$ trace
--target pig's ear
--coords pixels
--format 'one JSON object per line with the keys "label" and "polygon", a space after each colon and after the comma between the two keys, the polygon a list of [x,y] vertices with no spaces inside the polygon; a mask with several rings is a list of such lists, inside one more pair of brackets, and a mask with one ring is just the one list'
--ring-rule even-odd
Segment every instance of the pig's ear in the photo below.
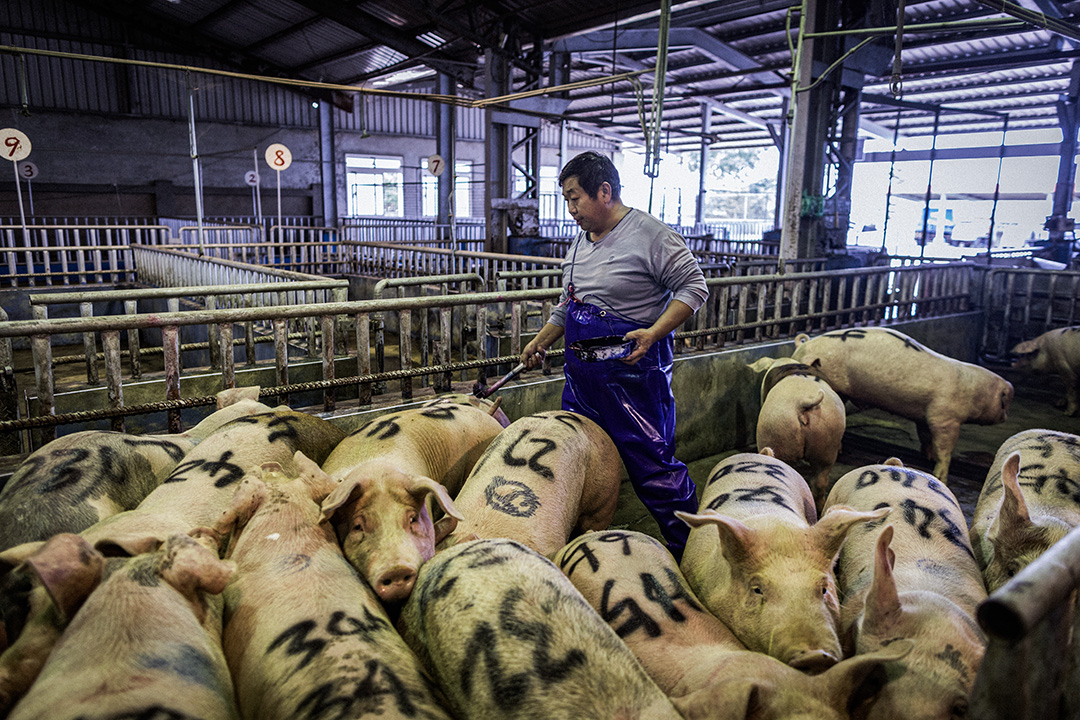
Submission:
{"label": "pig's ear", "polygon": [[311,492],[311,497],[316,503],[320,503],[337,488],[338,484],[325,473],[318,464],[306,456],[303,452],[298,450],[293,457],[298,476]]}
{"label": "pig's ear", "polygon": [[[222,513],[213,526],[213,530],[223,537],[238,534],[247,524],[257,511],[266,497],[267,487],[264,480],[250,475],[244,477],[238,486],[233,496],[230,506]],[[262,466],[263,473],[272,474],[273,470],[266,470],[269,463]],[[278,464],[272,463],[279,468]]]}
{"label": "pig's ear", "polygon": [[408,491],[423,504],[428,495],[433,495],[445,515],[434,523],[435,545],[439,544],[456,529],[458,522],[464,519],[453,503],[445,487],[430,478],[415,475],[412,479],[412,485]]}
{"label": "pig's ear", "polygon": [[768,713],[768,697],[773,691],[767,680],[744,678],[733,678],[720,681],[684,696],[670,699],[684,720],[712,720],[718,717],[733,720],[751,720],[772,715]]}
{"label": "pig's ear", "polygon": [[991,525],[990,536],[994,538],[1000,538],[1008,536],[1029,527],[1032,523],[1027,505],[1019,486],[1018,480],[1020,469],[1020,453],[1013,453],[1006,460],[1002,467],[1001,478],[1003,488],[1001,504],[997,516]]}
{"label": "pig's ear", "polygon": [[895,457],[890,457],[884,461],[884,465],[896,467],[903,467],[903,463],[899,458]]}
{"label": "pig's ear", "polygon": [[888,668],[890,664],[902,659],[914,648],[915,642],[906,638],[892,642],[885,647],[870,653],[857,655],[833,666],[819,676],[830,700],[829,704],[853,718],[867,717],[870,710],[888,681]]}
{"label": "pig's ear", "polygon": [[756,373],[766,371],[772,367],[776,360],[772,358],[764,357],[748,365],[751,370]]}
{"label": "pig's ear", "polygon": [[214,594],[221,592],[236,569],[234,563],[220,560],[216,555],[187,534],[177,534],[169,537],[166,541],[162,551],[162,557],[158,565],[158,572],[163,579],[187,597],[191,597],[199,590]]}
{"label": "pig's ear", "polygon": [[849,530],[858,524],[882,519],[889,514],[892,508],[884,507],[871,511],[857,511],[847,506],[837,505],[829,508],[819,521],[813,527],[813,531],[816,536],[817,544],[828,558],[834,559],[839,552]]}
{"label": "pig's ear", "polygon": [[693,528],[699,528],[709,525],[716,526],[719,537],[721,551],[731,564],[743,564],[752,556],[755,543],[754,532],[748,527],[736,519],[720,515],[714,511],[701,514],[693,514],[676,511],[676,515]]}
{"label": "pig's ear", "polygon": [[248,386],[239,388],[230,388],[223,390],[216,394],[216,408],[220,410],[243,400],[257,401],[261,390],[260,386]]}
{"label": "pig's ear", "polygon": [[75,534],[63,533],[54,536],[26,560],[26,565],[37,577],[62,615],[64,622],[68,621],[100,582],[105,564],[105,558],[83,538]]}
{"label": "pig's ear", "polygon": [[322,514],[319,522],[331,521],[336,513],[358,497],[363,494],[362,476],[354,472],[344,479],[323,501],[321,505]]}
{"label": "pig's ear", "polygon": [[774,450],[770,447],[766,446],[767,447],[760,448],[758,451],[759,454],[772,458],[775,458],[775,454]]}
{"label": "pig's ear", "polygon": [[6,573],[21,565],[32,555],[46,544],[44,541],[35,541],[18,545],[7,549],[0,553],[0,572]]}
{"label": "pig's ear", "polygon": [[870,588],[865,598],[864,629],[874,628],[871,632],[880,632],[899,616],[901,606],[893,573],[895,554],[890,545],[895,530],[892,524],[886,526],[879,536],[875,546],[874,572]]}
{"label": "pig's ear", "polygon": [[97,540],[94,544],[95,549],[107,557],[132,557],[155,551],[161,546],[165,539],[164,533],[130,532],[128,533],[121,533]]}
{"label": "pig's ear", "polygon": [[1029,340],[1018,344],[1012,348],[1011,353],[1015,355],[1025,355],[1035,353],[1039,351],[1039,346],[1035,340]]}

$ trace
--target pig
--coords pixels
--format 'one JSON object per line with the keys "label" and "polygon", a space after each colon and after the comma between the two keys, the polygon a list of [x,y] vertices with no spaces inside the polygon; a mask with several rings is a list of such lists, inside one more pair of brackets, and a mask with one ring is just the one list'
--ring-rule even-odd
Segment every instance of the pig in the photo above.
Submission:
{"label": "pig", "polygon": [[[503,430],[502,425],[486,412],[470,405],[445,402],[406,410],[379,417],[358,429],[340,443],[322,465],[324,471],[341,484],[323,502],[324,519],[332,521],[347,558],[387,604],[401,602],[411,592],[419,566],[433,555],[436,547],[462,520],[451,499],[491,440]],[[433,497],[444,515],[434,521],[427,500]]]}
{"label": "pig", "polygon": [[702,493],[698,514],[676,513],[692,527],[680,567],[689,584],[706,608],[723,621],[749,649],[766,653],[799,670],[818,672],[842,659],[837,629],[839,606],[832,566],[848,531],[857,524],[880,518],[888,511],[859,512],[837,506],[818,520],[810,490],[804,479],[789,466],[774,458],[767,447],[763,453],[739,453],[722,460],[712,469]]}
{"label": "pig", "polygon": [[995,591],[1080,523],[1080,436],[1044,429],[1029,429],[1013,435],[999,447],[976,504],[970,534],[974,554],[989,592]]}
{"label": "pig", "polygon": [[1021,342],[1012,348],[1011,353],[1017,357],[1013,364],[1013,368],[1024,368],[1041,373],[1051,373],[1059,375],[1064,382],[1066,391],[1065,406],[1065,415],[1076,416],[1080,410],[1080,402],[1078,402],[1077,379],[1080,374],[1080,326],[1055,329],[1044,333],[1032,340]]}
{"label": "pig", "polygon": [[820,508],[828,492],[831,471],[841,448],[841,443],[846,427],[846,413],[844,403],[816,369],[788,358],[763,358],[750,365],[757,372],[764,372],[761,390],[761,405],[756,426],[756,443],[758,448],[771,447],[777,459],[796,467],[802,462],[808,466],[808,480],[816,505]]}
{"label": "pig", "polygon": [[891,329],[868,327],[829,332],[812,339],[803,334],[797,335],[792,359],[818,369],[839,395],[861,406],[874,406],[914,421],[924,454],[934,462],[933,475],[946,483],[952,453],[958,439],[961,424],[967,422],[985,425],[1000,423],[1006,420],[1014,392],[1012,384],[985,368],[953,359],[929,349],[904,334]]}
{"label": "pig", "polygon": [[416,588],[404,605],[397,624],[403,638],[435,676],[447,696],[453,716],[477,720],[578,720],[583,717],[592,720],[680,720],[681,716],[606,622],[594,611],[555,564],[519,543],[504,539],[476,539],[441,551],[421,567]]}
{"label": "pig", "polygon": [[232,504],[213,527],[222,536],[233,536],[226,557],[237,564],[237,573],[224,591],[226,618],[224,633],[224,652],[235,681],[241,716],[253,720],[286,720],[303,717],[357,717],[450,719],[435,698],[434,683],[395,630],[376,596],[344,558],[331,527],[321,520],[320,501],[336,487],[336,483],[299,452],[293,464],[308,471],[290,478],[276,462],[263,464],[258,475],[249,475],[239,483]]}
{"label": "pig", "polygon": [[672,700],[685,717],[718,720],[751,717],[805,717],[820,720],[849,718],[849,708],[866,708],[881,690],[881,670],[904,654],[900,642],[881,652],[843,661],[817,676],[807,675],[765,654],[747,650],[725,625],[703,607],[689,587],[670,552],[655,539],[638,532],[615,530],[584,534],[560,550],[553,559],[579,591],[639,659],[648,674]]}
{"label": "pig", "polygon": [[59,533],[43,543],[17,570],[27,572],[34,586],[28,593],[35,621],[25,628],[14,645],[6,648],[0,659],[0,716],[4,716],[14,702],[24,694],[38,676],[45,661],[67,624],[100,581],[105,569],[105,559],[80,536],[69,533]]}
{"label": "pig", "polygon": [[548,411],[524,417],[516,421],[498,435],[478,462],[455,499],[455,506],[464,519],[442,545],[454,544],[460,538],[511,538],[547,557],[564,546],[572,533],[606,529],[614,517],[623,467],[618,451],[607,433],[590,419],[569,411]]}
{"label": "pig", "polygon": [[857,654],[877,651],[902,637],[915,642],[909,655],[888,670],[889,681],[867,717],[871,719],[954,720],[966,717],[969,697],[987,642],[975,619],[976,609],[987,596],[968,538],[966,522],[958,501],[945,485],[927,473],[903,467],[894,457],[885,463],[858,468],[840,477],[826,501],[827,508],[838,504],[858,510],[891,509],[888,517],[851,530],[839,556],[836,574],[843,601],[841,609],[841,631],[848,651]]}
{"label": "pig", "polygon": [[217,410],[188,431],[179,434],[138,436],[109,431],[88,430],[59,437],[30,454],[18,467],[0,491],[0,551],[28,542],[43,541],[59,533],[78,533],[104,518],[134,508],[167,477],[186,454],[218,428],[234,419],[272,410],[257,400],[259,387],[225,390],[217,395]]}
{"label": "pig", "polygon": [[[231,720],[238,717],[232,684],[221,646],[221,592],[233,571],[232,564],[219,560],[212,534],[196,531],[197,539],[186,534],[171,535],[159,550],[135,557],[111,560],[108,576],[89,594],[56,643],[33,686],[12,710],[8,720],[159,717]],[[42,578],[54,596],[67,592],[65,573],[54,573]]]}

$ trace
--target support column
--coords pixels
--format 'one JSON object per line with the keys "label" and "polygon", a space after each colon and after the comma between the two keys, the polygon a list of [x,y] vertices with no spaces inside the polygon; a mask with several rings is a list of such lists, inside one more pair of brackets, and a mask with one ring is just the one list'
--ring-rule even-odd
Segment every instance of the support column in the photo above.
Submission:
{"label": "support column", "polygon": [[[1072,255],[1071,249],[1075,220],[1069,217],[1075,181],[1076,167],[1077,137],[1080,126],[1080,63],[1074,61],[1071,70],[1071,79],[1067,95],[1061,96],[1057,103],[1057,112],[1063,136],[1060,146],[1058,175],[1053,196],[1052,214],[1047,218],[1045,227],[1049,232],[1050,259],[1059,262],[1069,263]],[[1066,239],[1066,233],[1071,237]]]}
{"label": "support column", "polygon": [[859,110],[861,101],[861,88],[845,88],[843,95],[840,138],[838,150],[839,162],[836,183],[831,205],[833,214],[828,223],[829,227],[827,248],[828,252],[843,252],[846,247],[850,223],[852,180],[858,145]]}
{"label": "support column", "polygon": [[[485,215],[486,223],[485,250],[489,252],[505,253],[508,247],[507,228],[508,224],[507,211],[497,206],[510,197],[510,169],[511,165],[510,136],[510,125],[497,121],[497,110],[489,106],[485,110]],[[485,85],[489,96],[501,96],[509,94],[510,78],[508,64],[503,56],[488,49],[485,53]]]}
{"label": "support column", "polygon": [[[443,174],[438,177],[438,188],[437,225],[441,228],[440,232],[449,231],[454,207],[453,194],[456,184],[456,106],[440,102],[434,104],[436,135],[436,153],[442,157],[446,164]],[[439,72],[437,79],[437,93],[441,95],[456,95],[456,83],[453,77]],[[448,233],[443,239],[450,239]]]}
{"label": "support column", "polygon": [[321,100],[319,104],[320,133],[319,137],[320,151],[320,162],[322,194],[322,223],[324,227],[336,227],[338,222],[337,190],[336,177],[334,111],[333,103],[328,100]]}
{"label": "support column", "polygon": [[[697,205],[695,215],[695,223],[700,226],[704,223],[704,208],[706,197],[706,191],[705,186],[708,167],[710,139],[708,135],[711,131],[712,110],[708,104],[701,103],[701,124],[703,135],[700,148],[700,163]],[[696,228],[694,232],[698,232],[701,228]]]}

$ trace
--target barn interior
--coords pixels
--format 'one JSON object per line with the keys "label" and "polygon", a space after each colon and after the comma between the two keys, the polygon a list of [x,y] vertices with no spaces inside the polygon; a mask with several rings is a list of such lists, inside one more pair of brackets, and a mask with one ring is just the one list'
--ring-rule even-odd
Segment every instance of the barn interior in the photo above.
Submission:
{"label": "barn interior", "polygon": [[[379,418],[449,394],[475,395],[505,376],[560,301],[561,262],[578,229],[559,192],[558,171],[572,156],[591,150],[613,158],[633,203],[683,235],[706,277],[709,300],[675,334],[676,445],[700,494],[718,461],[754,450],[762,375],[749,369],[754,360],[792,356],[797,335],[879,326],[894,328],[944,356],[992,370],[1016,388],[1008,420],[990,425],[963,424],[947,481],[969,524],[1000,445],[1032,427],[1080,436],[1080,419],[1064,413],[1067,379],[1016,367],[1015,346],[1053,330],[1080,325],[1080,262],[1074,229],[1080,97],[1080,2],[1056,0],[668,0],[581,4],[567,0],[328,1],[318,0],[9,0],[0,7],[0,150],[13,169],[0,189],[0,470],[5,482],[32,453],[59,437],[86,430],[147,434],[182,432],[211,414],[218,391],[257,385],[266,404],[288,404],[351,433]],[[1069,717],[1080,704],[1066,689],[1079,670],[1068,657],[1025,682],[1045,692],[1014,693],[1001,679],[1068,645],[1055,614],[1024,639],[993,637],[968,718]],[[915,421],[849,402],[843,443],[830,480],[894,456],[911,468],[931,473]],[[560,343],[538,369],[518,374],[492,394],[511,421],[561,406],[564,349]],[[612,528],[663,536],[625,475]],[[1080,578],[1080,538],[1074,541],[1057,574]]]}

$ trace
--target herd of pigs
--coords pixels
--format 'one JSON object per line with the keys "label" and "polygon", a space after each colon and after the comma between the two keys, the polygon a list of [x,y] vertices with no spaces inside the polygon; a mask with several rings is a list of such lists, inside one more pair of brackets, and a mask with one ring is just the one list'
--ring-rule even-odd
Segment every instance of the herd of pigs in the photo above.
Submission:
{"label": "herd of pigs", "polygon": [[[862,328],[798,337],[792,358],[754,363],[764,374],[756,453],[737,453],[717,463],[700,489],[700,510],[679,515],[692,529],[681,562],[648,534],[610,528],[624,471],[612,440],[594,422],[568,411],[541,412],[511,422],[493,402],[456,394],[376,418],[349,435],[319,417],[258,402],[258,387],[222,391],[217,410],[183,434],[135,436],[94,430],[65,435],[27,456],[0,492],[0,607],[4,619],[0,671],[0,714],[16,720],[116,720],[402,718],[726,719],[731,718],[963,718],[986,640],[974,618],[978,603],[1080,522],[1080,437],[1038,428],[1017,433],[998,450],[969,527],[946,478],[961,423],[1000,423],[1009,409],[1013,386],[987,369],[945,357],[893,330]],[[845,424],[843,397],[915,420],[934,475],[888,460],[829,479]],[[1064,377],[1070,415],[1077,412],[1075,371],[1080,368],[1080,328],[1067,328],[1017,347],[1032,367]]]}

